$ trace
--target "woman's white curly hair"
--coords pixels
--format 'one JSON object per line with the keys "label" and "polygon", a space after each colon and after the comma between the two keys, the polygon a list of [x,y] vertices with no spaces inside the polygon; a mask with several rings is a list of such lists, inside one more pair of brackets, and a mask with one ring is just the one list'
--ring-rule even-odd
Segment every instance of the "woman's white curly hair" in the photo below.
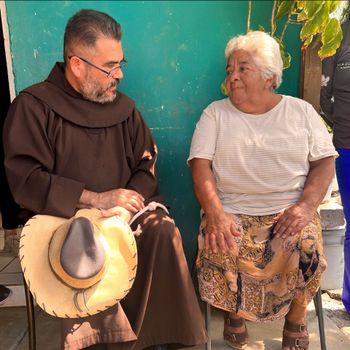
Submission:
{"label": "woman's white curly hair", "polygon": [[260,69],[263,80],[273,78],[274,82],[273,88],[275,89],[279,87],[282,81],[282,77],[283,63],[279,45],[275,39],[265,32],[259,31],[251,31],[244,35],[239,35],[232,38],[227,43],[225,51],[225,56],[227,60],[232,56],[236,50],[244,50],[250,54],[255,64]]}

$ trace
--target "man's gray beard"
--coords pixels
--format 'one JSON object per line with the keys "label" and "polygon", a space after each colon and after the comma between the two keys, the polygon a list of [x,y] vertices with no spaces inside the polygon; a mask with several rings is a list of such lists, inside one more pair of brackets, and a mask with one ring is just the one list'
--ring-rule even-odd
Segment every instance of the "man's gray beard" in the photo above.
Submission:
{"label": "man's gray beard", "polygon": [[117,95],[117,90],[115,90],[115,94],[111,96],[106,96],[106,91],[112,87],[118,85],[118,81],[116,80],[112,82],[108,86],[106,89],[101,88],[100,84],[99,84],[94,80],[88,76],[85,83],[84,84],[81,88],[81,93],[83,97],[90,101],[99,103],[103,104],[108,103],[114,101]]}

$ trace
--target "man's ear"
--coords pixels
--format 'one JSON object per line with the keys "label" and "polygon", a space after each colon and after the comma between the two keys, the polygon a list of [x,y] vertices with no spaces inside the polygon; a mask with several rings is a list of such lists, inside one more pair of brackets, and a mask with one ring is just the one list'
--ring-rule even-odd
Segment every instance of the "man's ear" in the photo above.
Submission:
{"label": "man's ear", "polygon": [[78,57],[74,56],[69,59],[69,66],[72,73],[76,78],[80,78],[82,76],[84,67],[83,68],[83,63]]}

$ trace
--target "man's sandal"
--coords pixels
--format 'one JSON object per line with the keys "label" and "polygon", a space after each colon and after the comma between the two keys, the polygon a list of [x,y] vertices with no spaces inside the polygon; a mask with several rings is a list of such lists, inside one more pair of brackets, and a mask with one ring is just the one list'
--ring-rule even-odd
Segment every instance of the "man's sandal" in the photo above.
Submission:
{"label": "man's sandal", "polygon": [[[296,324],[292,323],[287,320],[285,320],[284,328],[283,333],[282,348],[285,347],[308,350],[309,344],[309,335],[307,331],[307,327],[306,324]],[[306,335],[300,336],[301,335],[296,335],[294,336],[290,334],[287,335],[285,331],[296,333],[304,333],[306,330]]]}
{"label": "man's sandal", "polygon": [[[245,349],[247,346],[248,335],[247,328],[245,322],[243,318],[238,318],[236,319],[225,316],[225,322],[223,335],[224,339],[231,348],[240,350],[241,349]],[[237,333],[232,331],[227,327],[232,327],[236,328],[244,326],[245,330],[242,332]]]}

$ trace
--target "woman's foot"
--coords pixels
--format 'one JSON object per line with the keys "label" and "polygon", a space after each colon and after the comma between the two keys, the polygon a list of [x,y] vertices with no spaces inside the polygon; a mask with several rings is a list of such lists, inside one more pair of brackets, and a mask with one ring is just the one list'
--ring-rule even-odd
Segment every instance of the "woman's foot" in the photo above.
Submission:
{"label": "woman's foot", "polygon": [[234,349],[245,349],[247,346],[248,334],[244,319],[240,317],[238,317],[236,313],[230,313],[226,312],[224,316],[224,321],[225,321],[223,334],[224,338],[229,346]]}
{"label": "woman's foot", "polygon": [[307,314],[307,305],[304,305],[304,301],[296,298],[292,302],[288,313],[285,318],[285,322],[283,331],[282,348],[284,350],[307,350],[309,342],[309,337],[306,324]]}
{"label": "woman's foot", "polygon": [[286,319],[285,322],[283,331],[282,350],[307,350],[309,346],[309,337],[306,323],[292,323]]}

